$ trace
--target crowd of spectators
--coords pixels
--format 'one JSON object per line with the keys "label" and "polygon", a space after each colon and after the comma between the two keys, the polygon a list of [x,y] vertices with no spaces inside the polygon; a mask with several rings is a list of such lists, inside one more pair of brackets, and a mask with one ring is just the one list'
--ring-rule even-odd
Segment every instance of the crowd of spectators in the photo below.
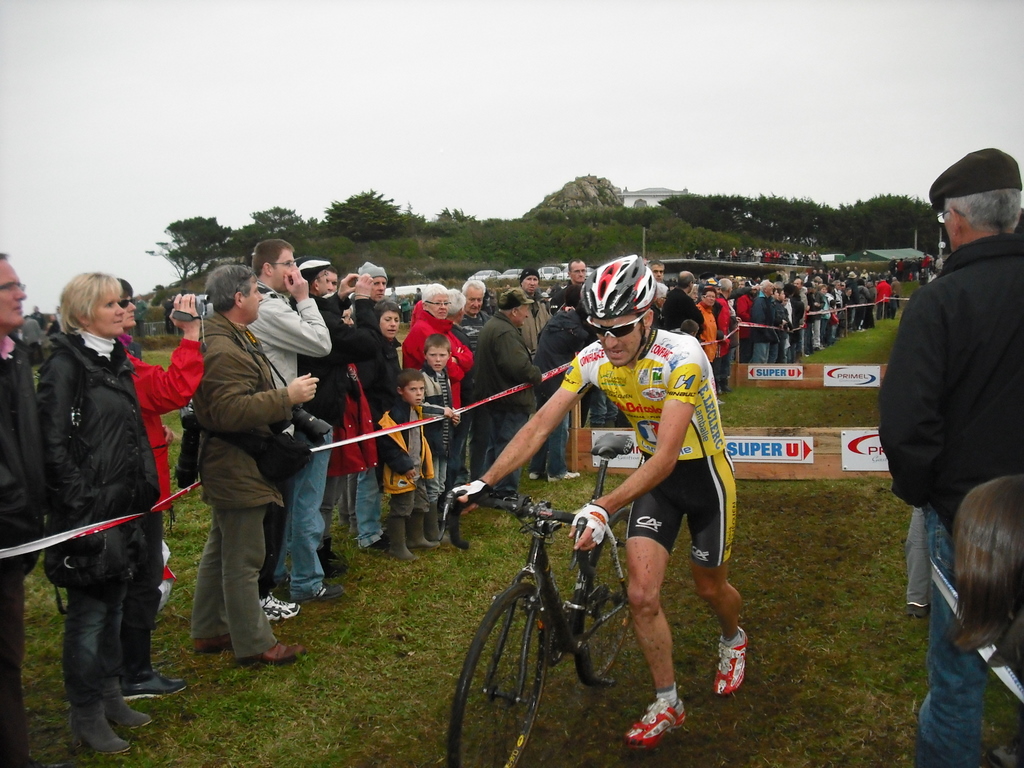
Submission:
{"label": "crowd of spectators", "polygon": [[[303,645],[279,641],[272,626],[299,614],[304,602],[338,600],[347,565],[332,545],[335,535],[352,536],[361,552],[410,560],[419,551],[466,545],[455,528],[443,539],[438,501],[445,492],[482,472],[558,385],[557,376],[542,384],[542,374],[567,362],[594,338],[579,309],[586,264],[571,262],[568,283],[542,292],[536,269],[523,269],[518,287],[494,291],[474,279],[455,290],[436,283],[424,287],[407,308],[387,295],[388,275],[369,261],[347,276],[323,259],[298,259],[285,240],[258,243],[250,266],[226,265],[212,271],[205,287],[213,312],[202,322],[204,350],[200,355],[200,311],[191,295],[171,299],[170,326],[185,333],[167,371],[147,364],[130,334],[136,308],[130,285],[105,275],[79,276],[64,291],[59,329],[50,331],[51,358],[43,367],[39,397],[48,494],[47,531],[54,534],[147,508],[170,493],[167,444],[173,439],[158,417],[191,401],[202,439],[199,466],[203,498],[210,506],[211,524],[197,573],[191,632],[196,653],[232,652],[240,665],[283,665],[306,653]],[[163,563],[161,518],[152,515],[117,529],[123,551],[113,568],[87,537],[69,541],[47,555],[47,576],[69,590],[64,663],[73,738],[101,752],[123,752],[131,745],[109,726],[148,723],[148,716],[129,707],[131,697],[169,695],[188,683],[153,670],[149,657]],[[664,281],[665,265],[654,260],[658,325],[698,336],[714,370],[719,394],[728,394],[731,366],[737,362],[794,362],[849,333],[872,327],[875,318],[894,317],[901,291],[896,277],[814,269],[785,284],[682,272],[671,289]],[[530,479],[555,481],[579,476],[566,465],[567,419],[530,462]],[[101,467],[117,477],[100,476],[89,460],[104,453],[83,448],[116,427],[115,445],[149,447]],[[583,399],[583,420],[594,427],[626,424],[599,391]],[[284,477],[268,475],[264,456],[296,447],[317,448]],[[27,361],[43,358],[42,343],[27,319],[20,329]],[[76,404],[103,396],[109,417],[97,423],[75,414],[100,412]],[[399,428],[388,434],[324,450],[330,444],[386,428]],[[786,253],[733,254],[728,259],[786,260]],[[517,490],[519,471],[505,478],[496,490]],[[95,571],[94,581],[72,584],[69,566],[77,579]],[[410,325],[401,345],[397,333],[406,316]],[[492,398],[517,385],[530,385],[513,395]],[[421,420],[434,414],[441,419],[423,429]],[[67,503],[98,498],[80,510]]]}

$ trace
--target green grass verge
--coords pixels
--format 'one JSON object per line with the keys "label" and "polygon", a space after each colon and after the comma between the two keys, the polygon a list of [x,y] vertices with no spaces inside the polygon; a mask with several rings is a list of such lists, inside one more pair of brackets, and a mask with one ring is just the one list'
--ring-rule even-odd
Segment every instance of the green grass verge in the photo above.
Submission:
{"label": "green grass verge", "polygon": [[[747,681],[737,694],[725,700],[712,695],[717,623],[692,590],[682,537],[662,594],[672,629],[677,680],[689,713],[686,724],[651,755],[629,754],[620,738],[650,700],[650,681],[642,657],[631,639],[619,658],[614,688],[593,690],[580,686],[568,661],[551,670],[524,765],[851,766],[911,765],[917,710],[926,692],[925,655],[928,623],[903,616],[905,581],[903,542],[910,511],[890,493],[884,479],[857,479],[837,481],[739,482],[739,520],[730,577],[744,597],[743,624],[751,637]],[[195,493],[178,504],[176,520],[167,537],[178,582],[153,637],[155,662],[165,673],[185,677],[190,686],[178,695],[138,703],[155,721],[128,735],[133,745],[129,755],[106,757],[83,751],[76,759],[78,766],[288,767],[442,766],[449,702],[468,644],[490,600],[520,568],[528,544],[512,517],[481,510],[464,518],[463,532],[473,545],[466,553],[446,547],[426,553],[411,564],[357,551],[343,530],[335,529],[336,546],[349,560],[345,597],[333,603],[306,605],[299,617],[274,627],[280,640],[306,644],[311,654],[290,668],[240,669],[229,655],[199,656],[190,652],[189,619],[196,569],[209,525],[208,510]],[[27,655],[24,678],[34,756],[43,761],[66,759],[69,747],[61,673],[62,618],[56,612],[52,588],[37,567],[27,582]],[[726,400],[727,425],[867,426],[874,393],[836,391],[784,390],[739,391]],[[990,745],[1008,740],[1015,728],[1015,700],[996,682],[988,690],[985,738]],[[523,479],[523,491],[570,510],[588,499],[592,475],[555,485]],[[555,574],[568,589],[568,544],[561,536],[551,550]],[[155,351],[148,360],[165,363]]]}

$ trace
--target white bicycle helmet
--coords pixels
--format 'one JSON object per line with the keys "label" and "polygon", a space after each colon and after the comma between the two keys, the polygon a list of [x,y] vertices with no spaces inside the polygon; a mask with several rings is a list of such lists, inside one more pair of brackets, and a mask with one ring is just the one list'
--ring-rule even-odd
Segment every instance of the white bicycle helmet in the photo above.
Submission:
{"label": "white bicycle helmet", "polygon": [[629,255],[615,260],[600,267],[587,278],[583,288],[582,299],[583,308],[590,317],[601,319],[614,319],[630,313],[642,313],[650,307],[656,295],[656,280],[642,258],[636,255]]}

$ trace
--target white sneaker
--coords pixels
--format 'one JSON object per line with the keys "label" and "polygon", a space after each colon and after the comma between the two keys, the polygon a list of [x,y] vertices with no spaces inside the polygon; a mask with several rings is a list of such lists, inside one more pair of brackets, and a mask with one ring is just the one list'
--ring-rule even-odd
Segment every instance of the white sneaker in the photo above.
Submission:
{"label": "white sneaker", "polygon": [[301,608],[300,604],[279,600],[271,594],[261,601],[262,607],[270,622],[293,618],[299,614]]}
{"label": "white sneaker", "polygon": [[580,473],[576,472],[566,472],[565,474],[558,476],[552,476],[548,478],[548,482],[555,482],[563,480],[568,480],[575,479],[580,477]]}
{"label": "white sneaker", "polygon": [[542,475],[539,473],[534,472],[530,472],[529,475],[529,479],[532,480],[536,480],[540,479]]}

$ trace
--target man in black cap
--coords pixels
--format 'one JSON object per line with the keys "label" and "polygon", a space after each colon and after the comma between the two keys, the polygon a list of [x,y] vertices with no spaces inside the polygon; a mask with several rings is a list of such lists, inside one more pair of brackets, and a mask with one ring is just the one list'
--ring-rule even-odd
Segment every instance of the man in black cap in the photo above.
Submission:
{"label": "man in black cap", "polygon": [[[997,149],[987,149],[969,154],[940,175],[930,189],[930,200],[946,229],[953,250],[938,278],[919,289],[905,310],[880,393],[880,435],[892,475],[894,493],[909,504],[924,509],[932,561],[954,589],[952,525],[962,498],[974,487],[996,477],[1024,472],[1024,455],[1020,448],[1024,417],[1019,401],[1024,385],[1024,316],[1020,313],[1020,298],[1024,293],[1024,236],[1013,234],[1021,213],[1021,176],[1015,159]],[[937,592],[932,599],[928,664],[929,693],[919,712],[916,763],[917,767],[977,766],[981,747],[981,726],[987,670],[985,661],[974,651],[963,652],[949,639],[955,613]]]}
{"label": "man in black cap", "polygon": [[[476,397],[481,400],[521,384],[538,385],[541,381],[541,371],[531,361],[531,357],[520,331],[531,314],[533,302],[520,287],[504,290],[498,299],[498,311],[485,325],[478,338],[475,366],[476,376]],[[483,466],[490,466],[512,438],[527,421],[537,402],[532,389],[526,389],[480,407],[475,414],[473,428],[474,440],[487,445]],[[494,489],[500,493],[517,493],[521,466],[497,483]]]}
{"label": "man in black cap", "polygon": [[532,268],[523,269],[520,275],[520,284],[522,291],[530,301],[528,314],[524,317],[524,321],[521,326],[521,335],[532,358],[536,351],[540,333],[543,328],[551,318],[550,310],[542,301],[537,289],[539,285],[539,270]]}

